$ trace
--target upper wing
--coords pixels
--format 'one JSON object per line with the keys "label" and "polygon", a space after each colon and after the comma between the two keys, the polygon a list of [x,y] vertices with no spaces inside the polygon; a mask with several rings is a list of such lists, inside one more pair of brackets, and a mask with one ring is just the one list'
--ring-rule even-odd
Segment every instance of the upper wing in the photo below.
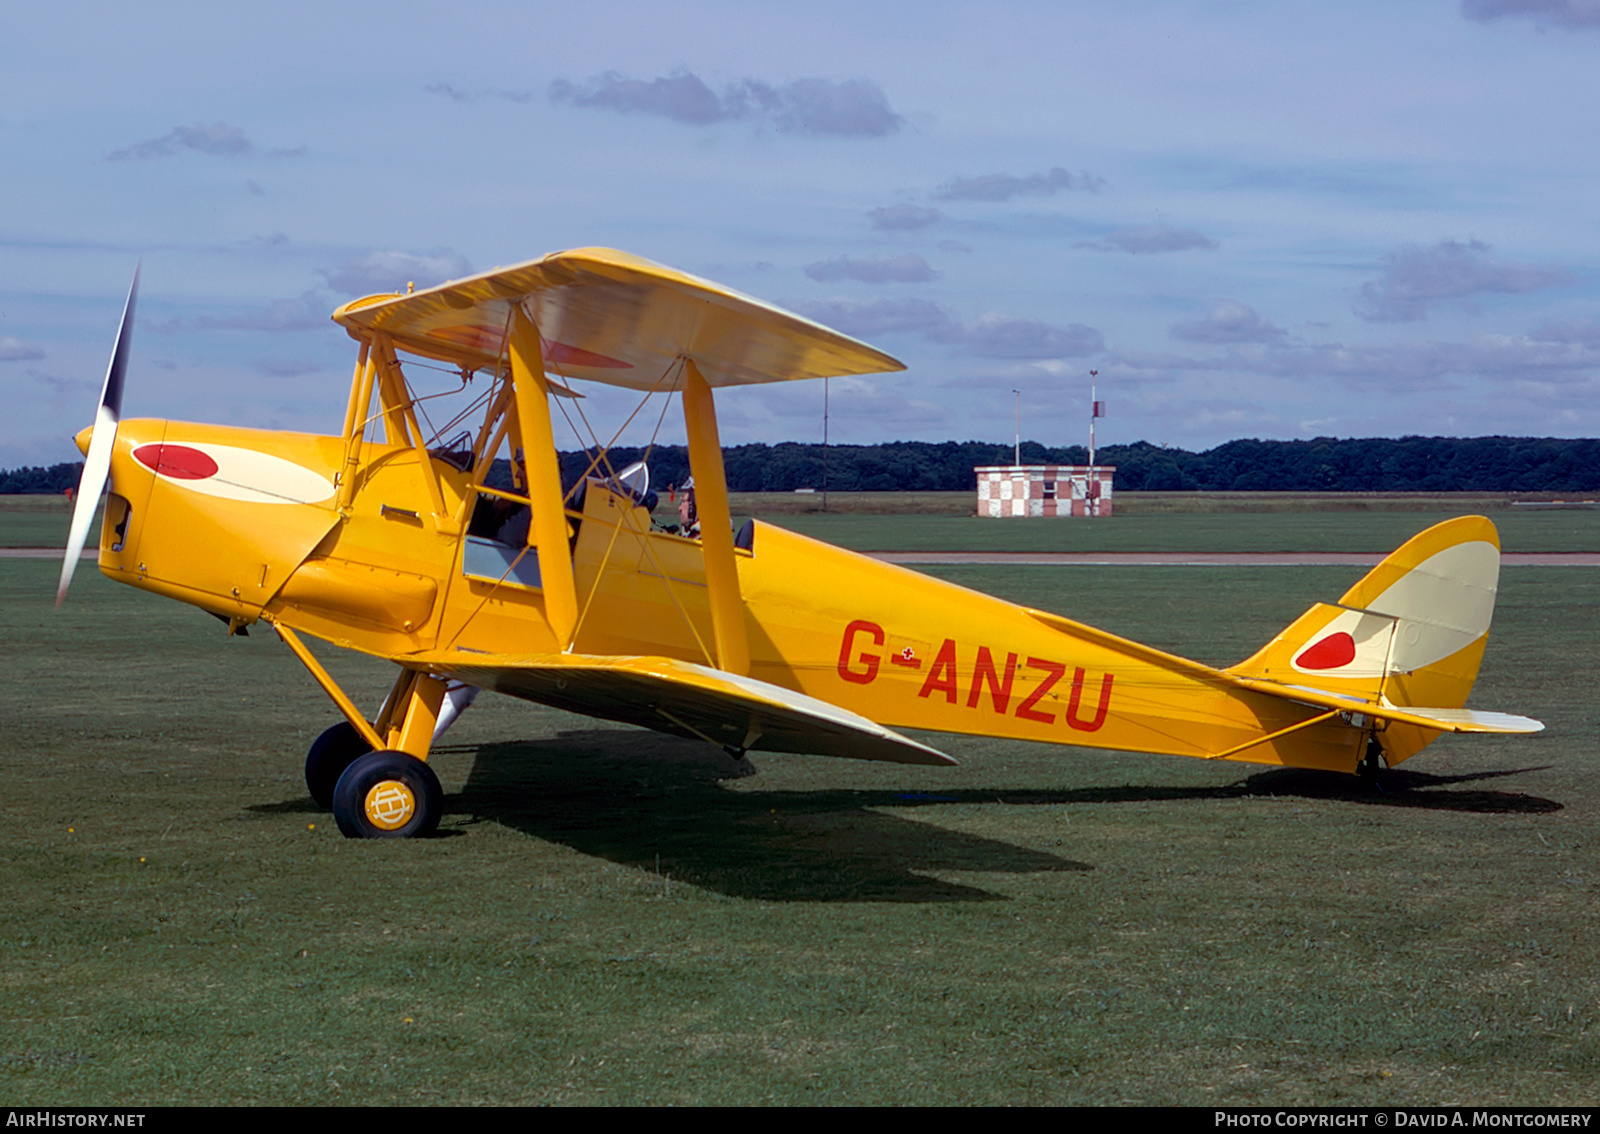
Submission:
{"label": "upper wing", "polygon": [[522,301],[544,340],[546,369],[563,375],[637,389],[653,389],[667,369],[683,358],[692,358],[713,387],[901,370],[905,367],[893,357],[811,321],[721,286],[612,249],[590,248],[551,254],[535,261],[474,276],[405,296],[370,297],[341,306],[332,317],[353,333],[384,332],[405,350],[475,368],[493,368],[501,356],[511,306]]}
{"label": "upper wing", "polygon": [[945,765],[957,762],[936,750],[835,705],[758,680],[664,657],[618,657],[572,654],[540,655],[467,655],[458,653],[412,658],[436,672],[514,696],[597,717],[631,723],[682,736],[693,736],[731,748],[838,756],[903,763]]}

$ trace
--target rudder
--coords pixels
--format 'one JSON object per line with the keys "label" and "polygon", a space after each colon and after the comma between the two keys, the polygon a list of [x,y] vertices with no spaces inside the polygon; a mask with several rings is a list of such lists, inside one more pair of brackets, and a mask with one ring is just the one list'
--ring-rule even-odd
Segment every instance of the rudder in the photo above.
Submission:
{"label": "rudder", "polygon": [[[1474,683],[1486,644],[1498,586],[1500,547],[1494,523],[1481,516],[1467,516],[1440,523],[1415,536],[1383,560],[1336,603],[1315,605],[1253,656],[1227,671],[1236,676],[1394,705],[1456,709],[1464,705]],[[1395,721],[1377,735],[1391,766],[1419,751],[1440,734],[1435,730]]]}

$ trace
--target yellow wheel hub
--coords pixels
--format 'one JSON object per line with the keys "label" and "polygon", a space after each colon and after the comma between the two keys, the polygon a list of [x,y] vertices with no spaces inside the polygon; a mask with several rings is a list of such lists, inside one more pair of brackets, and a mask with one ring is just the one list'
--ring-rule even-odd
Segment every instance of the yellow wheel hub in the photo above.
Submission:
{"label": "yellow wheel hub", "polygon": [[367,794],[364,803],[365,816],[372,824],[382,830],[390,831],[403,827],[417,811],[416,799],[412,789],[402,782],[394,780],[383,780],[372,787]]}

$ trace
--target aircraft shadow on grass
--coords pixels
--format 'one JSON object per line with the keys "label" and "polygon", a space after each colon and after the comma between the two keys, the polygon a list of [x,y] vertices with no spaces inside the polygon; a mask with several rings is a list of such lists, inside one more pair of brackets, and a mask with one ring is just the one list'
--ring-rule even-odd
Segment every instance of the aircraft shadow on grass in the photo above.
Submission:
{"label": "aircraft shadow on grass", "polygon": [[1004,895],[931,876],[926,872],[1077,873],[1093,867],[1057,856],[882,813],[874,808],[911,806],[925,798],[884,791],[836,790],[764,792],[727,791],[721,781],[748,777],[754,768],[700,742],[634,730],[597,729],[565,732],[557,740],[481,745],[462,791],[446,799],[446,813],[466,813],[599,857],[733,896],[773,901],[962,901],[1003,899]]}
{"label": "aircraft shadow on grass", "polygon": [[[1521,793],[1460,787],[1541,769],[1528,767],[1448,776],[1392,769],[1380,790],[1349,775],[1282,768],[1259,771],[1233,783],[1201,787],[1128,785],[1069,789],[1003,788],[903,791],[884,789],[729,791],[722,782],[751,776],[754,768],[700,742],[632,729],[600,728],[562,732],[556,739],[442,747],[435,752],[449,762],[469,756],[474,763],[460,791],[445,798],[446,814],[494,822],[589,855],[736,897],[773,901],[894,901],[917,902],[1004,900],[1004,895],[930,875],[936,873],[1067,873],[1093,870],[1089,864],[885,813],[894,810],[954,805],[1089,806],[1136,802],[1205,801],[1274,796],[1485,814],[1539,814],[1562,810],[1561,803]],[[321,809],[305,798],[250,808],[259,813]]]}
{"label": "aircraft shadow on grass", "polygon": [[1384,773],[1380,789],[1347,775],[1288,768],[1274,769],[1250,776],[1230,794],[1239,795],[1294,796],[1306,798],[1342,800],[1364,805],[1489,814],[1546,814],[1562,810],[1564,805],[1557,801],[1518,792],[1495,791],[1484,788],[1465,790],[1431,790],[1546,770],[1550,765],[1443,775],[1394,768]]}
{"label": "aircraft shadow on grass", "polygon": [[1078,806],[1121,802],[1278,796],[1342,800],[1360,804],[1480,813],[1544,813],[1562,809],[1560,803],[1523,794],[1486,789],[1442,790],[1534,769],[1521,769],[1446,776],[1400,770],[1389,771],[1382,791],[1346,775],[1277,768],[1256,773],[1232,784],[1201,788],[1141,786],[1058,790],[965,789],[915,792],[865,789],[729,791],[721,783],[753,774],[749,761],[736,761],[700,742],[632,730],[602,729],[565,732],[558,739],[480,746],[466,784],[447,806],[602,858],[658,872],[732,896],[769,900],[916,901],[995,899],[1003,895],[929,876],[929,872],[1049,873],[1091,871],[1089,864],[885,813],[892,810],[967,804]]}
{"label": "aircraft shadow on grass", "polygon": [[1462,791],[1426,790],[1544,770],[1545,766],[1442,775],[1404,770],[1386,770],[1380,787],[1348,774],[1291,768],[1270,768],[1229,784],[1199,787],[1125,785],[1055,791],[1032,789],[978,792],[971,801],[952,794],[949,801],[970,802],[994,801],[1009,804],[1080,804],[1237,799],[1251,797],[1290,797],[1348,802],[1357,805],[1490,814],[1543,814],[1563,810],[1563,803],[1522,793],[1479,789]]}

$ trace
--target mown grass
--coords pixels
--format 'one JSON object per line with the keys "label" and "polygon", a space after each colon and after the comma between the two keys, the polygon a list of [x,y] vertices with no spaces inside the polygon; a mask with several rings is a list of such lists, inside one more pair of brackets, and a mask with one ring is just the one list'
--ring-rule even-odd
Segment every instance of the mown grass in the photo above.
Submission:
{"label": "mown grass", "polygon": [[[930,515],[811,514],[773,516],[775,524],[857,551],[1086,552],[1255,552],[1334,551],[1388,553],[1415,533],[1463,511],[1205,513],[1130,515],[1091,520],[1016,520]],[[1505,551],[1600,551],[1600,511],[1528,511],[1504,509],[1488,513],[1497,526]]]}
{"label": "mown grass", "polygon": [[[1117,491],[1114,512],[1120,516],[1165,514],[1295,512],[1380,512],[1497,511],[1521,504],[1563,500],[1571,504],[1596,504],[1593,493],[1424,492],[1360,493],[1318,492],[1176,492]],[[819,493],[773,492],[729,493],[733,510],[760,516],[829,513],[907,514],[973,516],[976,504],[975,491],[955,492],[845,492]]]}
{"label": "mown grass", "polygon": [[735,493],[731,505],[739,516],[755,516],[807,535],[858,551],[1029,552],[1248,552],[1335,551],[1387,553],[1412,535],[1453,515],[1486,514],[1496,522],[1506,551],[1563,552],[1600,550],[1600,509],[1536,509],[1513,507],[1513,494],[1129,493],[1118,497],[1118,513],[1105,519],[1000,520],[972,515],[970,494],[896,493],[829,494],[829,512],[820,512],[820,494]]}
{"label": "mown grass", "polygon": [[[71,505],[63,495],[0,495],[0,548],[24,547],[43,548],[60,548],[65,546],[70,523]],[[98,535],[100,518],[97,514],[91,534]]]}
{"label": "mown grass", "polygon": [[[1137,501],[1106,520],[997,520],[972,516],[968,494],[930,493],[831,493],[828,513],[817,512],[821,494],[757,493],[735,494],[731,504],[738,519],[755,516],[805,534],[859,551],[1000,551],[1257,552],[1324,551],[1387,552],[1413,534],[1452,515],[1487,514],[1496,522],[1507,551],[1600,551],[1600,509],[1544,510],[1511,507],[1509,494],[1396,494],[1389,496],[1295,493],[1182,494],[1170,493],[1126,494]],[[0,547],[63,547],[68,533],[69,507],[62,496],[0,496]],[[678,522],[672,503],[663,499],[656,514],[664,522]]]}
{"label": "mown grass", "polygon": [[[5,827],[0,836],[0,1096],[15,1105],[209,1103],[1534,1103],[1591,1103],[1599,1084],[1600,948],[1594,931],[1597,870],[1593,613],[1600,578],[1587,569],[1510,569],[1476,703],[1543,716],[1551,730],[1533,739],[1442,741],[1397,772],[1396,790],[1377,795],[1343,779],[1225,764],[935,737],[964,763],[946,771],[758,754],[756,776],[706,747],[485,696],[435,757],[449,800],[440,838],[404,844],[346,842],[304,794],[300,754],[333,713],[283,645],[266,633],[230,640],[210,617],[82,573],[64,610],[50,611],[54,563],[0,562],[0,633],[11,659],[0,702]],[[1358,572],[1331,568],[960,568],[940,574],[1213,661],[1236,660],[1314,600],[1338,594]],[[387,664],[329,650],[328,663],[361,703],[376,703],[390,679]]]}

